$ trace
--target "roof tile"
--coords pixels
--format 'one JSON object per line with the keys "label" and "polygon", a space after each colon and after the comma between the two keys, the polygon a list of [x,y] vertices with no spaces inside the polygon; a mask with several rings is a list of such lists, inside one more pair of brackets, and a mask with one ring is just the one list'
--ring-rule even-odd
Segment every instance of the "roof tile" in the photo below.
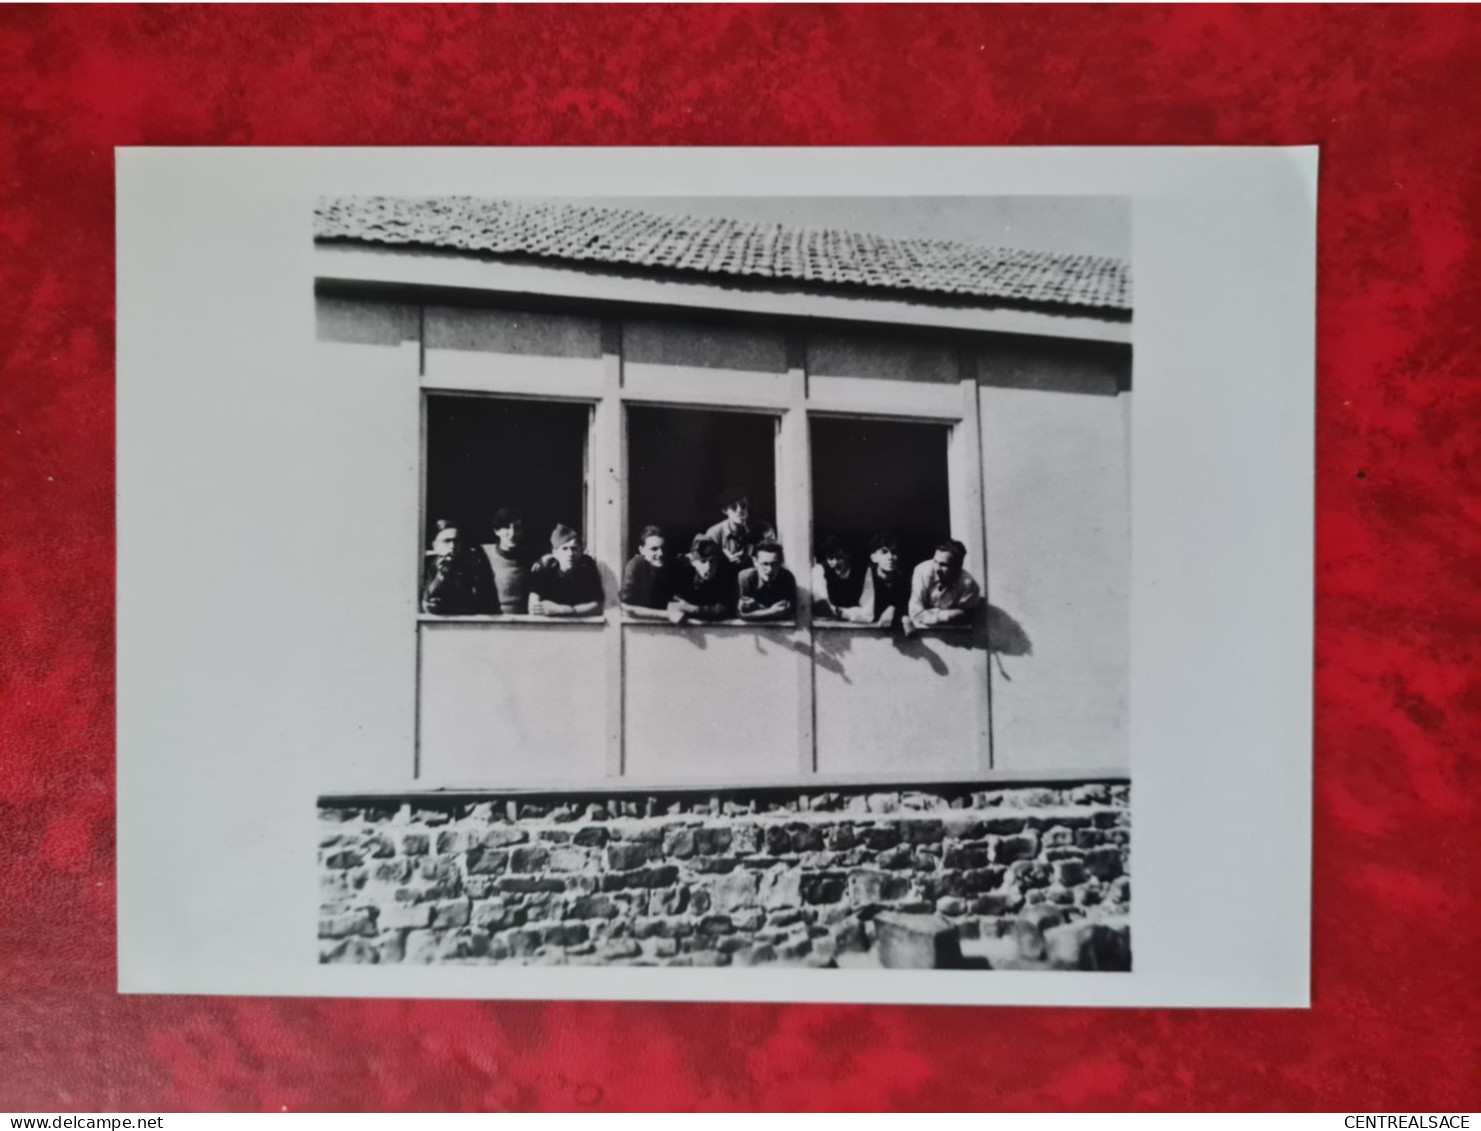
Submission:
{"label": "roof tile", "polygon": [[806,283],[1125,311],[1131,310],[1131,274],[1124,260],[1106,257],[1007,249],[952,241],[899,238],[833,229],[811,229],[726,219],[677,216],[531,200],[462,198],[344,197],[320,200],[315,216],[315,239],[440,248],[491,254],[682,271],[713,275],[760,277]]}

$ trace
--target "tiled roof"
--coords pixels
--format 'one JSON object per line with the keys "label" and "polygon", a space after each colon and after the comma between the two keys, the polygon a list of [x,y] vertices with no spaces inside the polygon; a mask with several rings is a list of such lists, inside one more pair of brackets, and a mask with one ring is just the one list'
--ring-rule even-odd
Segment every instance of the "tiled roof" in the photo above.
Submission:
{"label": "tiled roof", "polygon": [[760,222],[661,215],[647,212],[525,200],[460,198],[343,197],[319,201],[315,219],[315,239],[452,249],[497,256],[523,257],[733,277],[753,277],[818,285],[949,295],[1022,303],[1069,306],[1123,312],[1131,310],[1130,272],[1125,261],[1107,257],[1014,250],[951,241],[898,238],[835,229],[793,228]]}

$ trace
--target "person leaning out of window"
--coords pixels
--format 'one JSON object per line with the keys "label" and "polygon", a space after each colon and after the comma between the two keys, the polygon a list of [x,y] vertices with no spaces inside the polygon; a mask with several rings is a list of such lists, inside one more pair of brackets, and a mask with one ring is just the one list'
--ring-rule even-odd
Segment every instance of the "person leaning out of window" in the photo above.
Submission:
{"label": "person leaning out of window", "polygon": [[493,514],[492,525],[495,541],[482,547],[491,567],[497,591],[500,608],[505,614],[523,614],[527,612],[531,566],[524,544],[524,523],[522,514],[512,507],[501,507]]}
{"label": "person leaning out of window", "polygon": [[783,549],[776,541],[762,541],[752,551],[753,566],[741,572],[738,582],[738,612],[741,619],[752,621],[772,621],[790,619],[796,614],[796,583],[792,574],[782,563]]}
{"label": "person leaning out of window", "polygon": [[737,581],[717,543],[706,535],[695,535],[683,567],[679,573],[677,589],[670,606],[676,613],[676,624],[691,619],[701,621],[729,620],[735,616],[737,600]]}
{"label": "person leaning out of window", "polygon": [[853,617],[845,614],[845,619],[856,619],[861,623],[873,623],[886,628],[903,627],[909,601],[911,578],[901,566],[901,553],[896,535],[882,530],[872,537],[869,544],[869,565],[865,568],[862,589]]}
{"label": "person leaning out of window", "polygon": [[902,621],[902,630],[909,637],[916,629],[936,626],[969,624],[981,600],[980,586],[963,567],[967,549],[960,541],[950,540],[938,544],[932,558],[916,566],[912,579],[908,614]]}
{"label": "person leaning out of window", "polygon": [[666,537],[660,527],[649,525],[642,530],[638,543],[638,551],[625,567],[620,597],[623,610],[632,617],[648,620],[665,620],[681,624],[687,615],[675,602],[681,578],[677,569],[668,561]]}
{"label": "person leaning out of window", "polygon": [[440,616],[491,615],[500,611],[494,579],[486,557],[475,547],[464,541],[460,527],[450,520],[442,519],[434,523],[434,537],[425,561],[421,605],[424,613]]}
{"label": "person leaning out of window", "polygon": [[529,614],[552,617],[597,615],[601,611],[604,594],[600,574],[594,560],[583,552],[580,536],[573,528],[560,523],[551,534],[551,553],[532,570],[530,580]]}
{"label": "person leaning out of window", "polygon": [[734,486],[726,489],[718,499],[724,518],[706,530],[704,535],[715,542],[732,570],[736,573],[753,565],[752,557],[755,547],[763,541],[776,541],[776,532],[769,524],[753,520],[750,511],[749,492],[743,487]]}
{"label": "person leaning out of window", "polygon": [[842,541],[837,536],[829,535],[818,548],[817,561],[812,572],[813,604],[814,614],[820,618],[850,621],[856,623],[871,623],[875,618],[863,602],[865,585],[869,578],[868,567],[860,567]]}

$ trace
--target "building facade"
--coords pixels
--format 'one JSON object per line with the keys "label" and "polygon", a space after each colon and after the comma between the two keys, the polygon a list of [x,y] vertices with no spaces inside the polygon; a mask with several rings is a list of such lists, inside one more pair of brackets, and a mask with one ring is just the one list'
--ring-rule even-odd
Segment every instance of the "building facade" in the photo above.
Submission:
{"label": "building facade", "polygon": [[[324,960],[827,962],[876,945],[879,914],[936,915],[967,937],[1001,934],[1039,904],[1038,926],[1077,932],[1127,912],[1130,277],[1118,260],[527,202],[348,198],[321,202],[316,216],[317,400],[335,422],[335,496],[344,502],[314,535],[337,572],[323,611],[345,665],[325,704],[325,739],[354,745],[359,778],[323,799]],[[617,600],[621,577],[645,526],[662,525],[674,550],[721,517],[718,496],[739,484],[782,546],[799,588],[794,614],[778,622],[675,623],[631,616]],[[535,551],[558,522],[579,532],[602,580],[603,601],[589,616],[429,615],[420,598],[434,524],[453,520],[480,543],[497,508],[518,507]],[[810,583],[818,543],[837,539],[864,569],[871,535],[893,531],[908,571],[947,538],[961,543],[986,600],[967,623],[912,633],[819,615]]]}

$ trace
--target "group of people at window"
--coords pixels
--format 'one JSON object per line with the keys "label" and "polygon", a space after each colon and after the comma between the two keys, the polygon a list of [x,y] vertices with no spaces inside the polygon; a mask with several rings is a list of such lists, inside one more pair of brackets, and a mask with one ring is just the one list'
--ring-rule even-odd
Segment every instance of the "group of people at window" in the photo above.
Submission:
{"label": "group of people at window", "polygon": [[[793,620],[797,605],[797,586],[772,527],[752,519],[746,490],[734,487],[720,496],[721,520],[693,538],[683,555],[672,556],[665,532],[657,525],[642,528],[634,557],[625,565],[619,597],[624,612],[635,619],[662,620],[677,624],[734,620],[765,622]],[[519,511],[503,507],[493,519],[495,542],[481,546],[465,539],[457,524],[439,519],[427,558],[422,595],[423,612],[440,616],[520,614],[553,617],[588,616],[600,613],[605,597],[600,572],[573,528],[559,523],[550,534],[550,552],[534,561],[524,545],[524,521]],[[964,567],[966,548],[954,539],[939,543],[931,557],[909,569],[904,566],[899,542],[890,532],[878,532],[869,541],[867,562],[862,562],[835,536],[820,545],[812,579],[814,617],[889,628],[909,636],[920,628],[969,623],[982,600],[980,587]]]}

